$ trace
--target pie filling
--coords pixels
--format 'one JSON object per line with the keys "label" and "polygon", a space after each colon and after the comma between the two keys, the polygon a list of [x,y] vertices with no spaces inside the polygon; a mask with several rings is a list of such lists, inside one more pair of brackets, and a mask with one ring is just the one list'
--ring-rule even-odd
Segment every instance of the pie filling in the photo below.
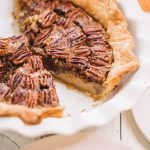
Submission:
{"label": "pie filling", "polygon": [[18,0],[19,3],[17,13],[14,13],[20,27],[21,32],[23,32],[28,38],[33,52],[40,55],[44,57],[46,67],[54,72],[56,78],[60,79],[67,83],[71,84],[83,91],[91,93],[92,96],[96,96],[100,94],[103,88],[103,84],[107,78],[107,76],[112,66],[113,60],[113,52],[111,47],[109,43],[109,38],[103,26],[95,20],[83,10],[69,2],[60,1],[56,0],[47,1],[33,0]]}
{"label": "pie filling", "polygon": [[24,106],[28,108],[47,108],[58,107],[59,105],[59,101],[57,96],[53,79],[51,73],[47,71],[44,67],[42,57],[37,55],[33,55],[31,51],[29,50],[28,45],[29,47],[27,40],[24,36],[15,36],[11,38],[1,39],[0,40],[0,101],[5,103],[8,104],[19,105]]}

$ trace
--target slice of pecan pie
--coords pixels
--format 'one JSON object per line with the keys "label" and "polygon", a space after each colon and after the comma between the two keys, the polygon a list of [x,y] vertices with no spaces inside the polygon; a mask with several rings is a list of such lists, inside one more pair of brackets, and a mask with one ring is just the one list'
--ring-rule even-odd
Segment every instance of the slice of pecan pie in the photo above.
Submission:
{"label": "slice of pecan pie", "polygon": [[43,61],[41,56],[33,55],[31,51],[29,50],[28,45],[27,39],[23,36],[15,36],[15,37],[3,39],[0,39],[0,116],[17,116],[29,124],[34,124],[40,122],[42,118],[50,116],[55,117],[60,117],[64,108],[59,105],[59,101],[57,96],[53,79],[52,74],[44,68]]}
{"label": "slice of pecan pie", "polygon": [[134,45],[133,39],[127,28],[127,23],[117,6],[115,0],[42,0],[44,1],[36,0],[17,0],[17,8],[14,15],[19,25],[20,29],[28,38],[33,51],[38,54],[43,56],[45,58],[46,66],[55,72],[55,77],[64,81],[65,83],[70,84],[85,92],[87,92],[96,99],[105,98],[118,84],[124,74],[134,71],[138,68],[138,62],[136,57],[132,51]]}

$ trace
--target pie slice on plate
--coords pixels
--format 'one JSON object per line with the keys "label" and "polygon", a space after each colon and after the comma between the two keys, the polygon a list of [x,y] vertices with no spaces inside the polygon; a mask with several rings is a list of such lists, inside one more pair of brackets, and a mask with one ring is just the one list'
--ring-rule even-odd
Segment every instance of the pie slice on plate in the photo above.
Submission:
{"label": "pie slice on plate", "polygon": [[132,51],[134,44],[133,38],[127,28],[127,22],[118,7],[114,0],[70,0],[66,1],[50,0],[45,1],[35,0],[18,0],[16,9],[14,15],[19,25],[21,32],[25,33],[29,40],[33,51],[43,56],[45,59],[47,67],[55,72],[54,76],[67,84],[71,85],[84,92],[89,94],[96,99],[104,99],[118,84],[123,76],[127,73],[135,70],[139,67],[136,56],[135,56]]}
{"label": "pie slice on plate", "polygon": [[15,36],[15,37],[3,39],[0,39],[0,75],[1,79],[0,84],[0,116],[15,116],[19,117],[29,124],[34,124],[40,122],[42,118],[50,116],[53,117],[60,117],[64,108],[59,105],[59,101],[57,96],[53,79],[51,73],[46,70],[43,65],[42,57],[40,56],[32,55],[32,54],[28,47],[28,42],[24,36]]}

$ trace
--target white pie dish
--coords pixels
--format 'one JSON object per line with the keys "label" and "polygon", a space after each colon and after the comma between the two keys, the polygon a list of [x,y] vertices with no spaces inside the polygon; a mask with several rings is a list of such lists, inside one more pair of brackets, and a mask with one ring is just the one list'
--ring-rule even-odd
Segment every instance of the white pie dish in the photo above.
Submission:
{"label": "white pie dish", "polygon": [[[129,9],[127,0],[121,0],[120,3],[126,15],[129,20],[131,30],[136,38],[136,47],[135,49],[136,53],[139,57],[141,66],[139,70],[127,80],[123,84],[119,89],[109,100],[104,103],[100,102],[97,103],[97,107],[93,107],[93,101],[88,97],[79,92],[72,90],[68,90],[63,84],[57,83],[57,87],[58,95],[60,98],[61,103],[65,106],[65,117],[60,119],[53,118],[49,118],[45,119],[39,125],[33,126],[29,126],[24,124],[20,119],[16,118],[0,118],[0,130],[6,130],[13,131],[17,132],[26,136],[33,137],[49,134],[55,133],[62,134],[72,134],[82,129],[93,126],[100,126],[105,124],[112,120],[117,114],[123,111],[130,109],[141,99],[146,89],[149,85],[150,61],[148,57],[150,53],[147,49],[150,45],[149,43],[150,38],[147,33],[150,27],[145,25],[143,29],[143,24],[149,24],[148,17],[150,21],[150,16],[149,16],[141,11],[135,0],[131,3],[133,12],[131,14]],[[2,0],[0,0],[0,20],[3,20],[3,22],[0,26],[0,35],[5,37],[13,35],[16,33],[14,29],[11,28],[11,22],[13,22],[11,15],[12,1],[8,0],[7,4]],[[139,10],[141,15],[138,16]],[[134,26],[136,23],[136,28]]]}

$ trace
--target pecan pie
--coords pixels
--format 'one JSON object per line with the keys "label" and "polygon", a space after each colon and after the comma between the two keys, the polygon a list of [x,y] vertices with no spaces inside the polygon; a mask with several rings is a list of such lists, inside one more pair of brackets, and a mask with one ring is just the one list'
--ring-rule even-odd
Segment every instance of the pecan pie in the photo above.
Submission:
{"label": "pecan pie", "polygon": [[20,31],[26,35],[29,40],[33,52],[39,55],[43,56],[47,68],[53,71],[55,77],[70,85],[70,84],[82,91],[89,94],[96,99],[104,99],[118,84],[124,74],[134,71],[138,68],[138,62],[136,57],[132,51],[134,45],[133,38],[130,34],[127,28],[127,23],[114,0],[42,0],[44,1],[36,0],[17,0],[17,6],[14,15],[20,27]]}
{"label": "pecan pie", "polygon": [[133,38],[128,30],[127,22],[116,4],[115,0],[16,0],[16,5],[14,13],[15,18],[23,35],[4,39],[0,39],[0,116],[17,116],[29,124],[34,124],[40,122],[42,118],[50,116],[55,117],[60,117],[63,111],[63,107],[59,103],[52,75],[64,82],[68,85],[72,85],[85,93],[87,93],[95,99],[105,99],[120,82],[120,81],[125,74],[135,71],[139,66],[137,58],[132,51],[134,46],[134,42]]}
{"label": "pecan pie", "polygon": [[37,123],[44,117],[51,116],[60,117],[64,108],[59,105],[59,101],[57,96],[53,79],[52,74],[44,68],[43,61],[42,57],[37,55],[33,55],[31,51],[28,47],[28,43],[27,39],[23,36],[15,36],[11,38],[0,39],[0,116],[18,116],[23,119],[27,123],[32,124]]}

